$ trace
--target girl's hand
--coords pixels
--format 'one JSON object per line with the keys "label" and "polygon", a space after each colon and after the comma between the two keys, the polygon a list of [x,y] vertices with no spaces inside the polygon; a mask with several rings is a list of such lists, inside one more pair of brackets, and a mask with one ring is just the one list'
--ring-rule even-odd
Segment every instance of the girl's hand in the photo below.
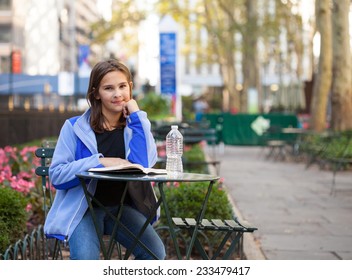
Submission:
{"label": "girl's hand", "polygon": [[132,113],[140,110],[138,105],[136,101],[133,99],[132,99],[128,101],[124,104],[123,110],[123,114],[125,118]]}

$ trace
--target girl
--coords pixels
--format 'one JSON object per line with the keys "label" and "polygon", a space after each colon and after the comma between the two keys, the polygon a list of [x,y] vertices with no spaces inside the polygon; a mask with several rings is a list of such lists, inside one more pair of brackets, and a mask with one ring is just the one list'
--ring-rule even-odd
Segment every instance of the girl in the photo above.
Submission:
{"label": "girl", "polygon": [[[93,167],[109,166],[121,164],[128,162],[141,164],[145,167],[151,167],[156,163],[157,155],[155,142],[151,132],[151,125],[146,113],[140,110],[137,103],[132,97],[132,89],[133,85],[130,71],[125,65],[115,60],[110,60],[97,63],[92,70],[87,93],[87,99],[90,107],[83,115],[66,120],[61,130],[49,170],[49,174],[53,186],[57,189],[56,196],[45,223],[44,230],[47,237],[52,237],[69,242],[71,259],[99,259],[100,253],[100,247],[97,235],[83,190],[75,174]],[[113,213],[117,212],[124,188],[128,188],[120,221],[133,233],[137,234],[146,220],[156,202],[154,193],[150,184],[90,180],[88,190],[105,206]],[[165,247],[150,223],[140,240],[160,259],[165,259]],[[100,229],[105,234],[112,234],[113,222],[106,213],[93,202]],[[123,230],[118,230],[115,239],[126,248],[130,247],[133,241]],[[154,259],[138,244],[132,252],[136,259]]]}

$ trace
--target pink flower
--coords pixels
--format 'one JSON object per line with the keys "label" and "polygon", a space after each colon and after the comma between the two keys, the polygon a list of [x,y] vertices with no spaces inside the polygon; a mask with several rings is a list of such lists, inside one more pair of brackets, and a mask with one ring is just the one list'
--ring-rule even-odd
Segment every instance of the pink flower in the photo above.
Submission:
{"label": "pink flower", "polygon": [[192,149],[192,146],[190,145],[185,145],[184,148],[185,153],[186,152]]}
{"label": "pink flower", "polygon": [[16,190],[22,193],[28,194],[33,187],[34,187],[34,183],[32,181],[28,181],[21,179],[13,178],[13,180],[11,182],[11,187]]}
{"label": "pink flower", "polygon": [[218,181],[218,190],[223,190],[223,185],[225,180],[222,176]]}
{"label": "pink flower", "polygon": [[0,148],[0,168],[8,163],[9,159],[7,156],[6,151],[5,153],[4,149]]}
{"label": "pink flower", "polygon": [[32,204],[28,203],[25,209],[27,211],[25,212],[30,212],[31,211],[33,207],[32,208]]}
{"label": "pink flower", "polygon": [[206,145],[206,141],[204,140],[199,143],[199,144],[201,148],[204,148]]}

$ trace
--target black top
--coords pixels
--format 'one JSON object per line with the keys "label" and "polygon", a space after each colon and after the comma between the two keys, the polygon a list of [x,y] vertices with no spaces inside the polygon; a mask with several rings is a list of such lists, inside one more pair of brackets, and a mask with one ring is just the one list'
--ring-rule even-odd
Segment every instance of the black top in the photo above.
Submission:
{"label": "black top", "polygon": [[[96,138],[97,142],[98,151],[104,155],[104,157],[116,157],[120,158],[125,159],[124,130],[123,128],[118,128],[111,131],[105,131],[102,133],[95,133]],[[118,182],[103,180],[99,180],[98,182],[96,191],[94,196],[105,206],[113,206],[119,204],[124,190],[126,186],[126,182]],[[128,193],[127,193],[123,204],[130,204],[131,200]],[[98,206],[94,202],[93,203],[94,206]]]}

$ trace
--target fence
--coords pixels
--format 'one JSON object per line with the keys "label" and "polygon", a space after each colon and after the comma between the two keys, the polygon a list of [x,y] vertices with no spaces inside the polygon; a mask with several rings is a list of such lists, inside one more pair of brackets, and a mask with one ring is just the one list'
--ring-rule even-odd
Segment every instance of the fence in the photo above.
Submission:
{"label": "fence", "polygon": [[0,129],[1,127],[0,147],[3,147],[7,145],[11,145],[20,144],[38,139],[55,136],[58,136],[61,128],[66,119],[83,113],[81,112],[70,112],[48,111],[50,110],[43,111],[29,110],[31,111],[19,110],[10,111],[8,110],[0,110]]}
{"label": "fence", "polygon": [[270,126],[287,127],[297,127],[299,123],[296,115],[290,114],[277,114],[279,113],[271,114],[233,114],[226,113],[222,114],[205,114],[204,118],[210,122],[210,126],[216,129],[218,134],[218,138],[225,144],[230,145],[262,145],[263,143],[262,135],[258,135],[251,127],[251,124],[260,116],[270,121]]}

